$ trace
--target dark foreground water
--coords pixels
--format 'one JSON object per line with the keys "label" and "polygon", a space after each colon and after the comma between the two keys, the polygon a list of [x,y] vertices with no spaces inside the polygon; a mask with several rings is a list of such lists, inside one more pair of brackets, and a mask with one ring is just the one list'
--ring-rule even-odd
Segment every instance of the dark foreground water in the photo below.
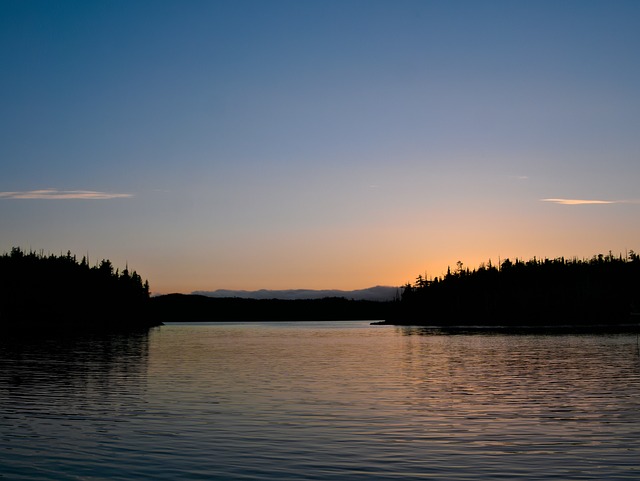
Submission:
{"label": "dark foreground water", "polygon": [[161,479],[174,480],[217,479],[275,480],[288,479],[392,480],[419,479],[468,480],[476,479],[575,480],[640,479],[640,364],[636,335],[578,335],[544,336],[489,335],[432,335],[420,330],[353,322],[299,324],[168,325],[143,335],[82,337],[71,340],[0,341],[0,478],[39,480]]}

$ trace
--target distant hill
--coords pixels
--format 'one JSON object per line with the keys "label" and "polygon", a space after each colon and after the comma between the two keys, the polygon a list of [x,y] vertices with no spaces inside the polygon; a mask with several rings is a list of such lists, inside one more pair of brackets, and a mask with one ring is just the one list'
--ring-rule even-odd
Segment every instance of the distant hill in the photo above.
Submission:
{"label": "distant hill", "polygon": [[325,297],[318,299],[263,299],[232,297],[222,297],[216,298],[193,294],[170,294],[150,298],[150,308],[153,318],[161,322],[272,321],[316,321],[339,320],[379,320],[389,318],[394,301],[353,300],[342,297]]}
{"label": "distant hill", "polygon": [[279,290],[270,290],[264,289],[252,291],[244,290],[234,290],[220,289],[213,291],[195,291],[191,293],[194,295],[199,295],[217,298],[231,298],[233,297],[247,299],[272,299],[295,300],[304,300],[341,297],[352,300],[389,301],[393,300],[398,296],[399,292],[398,287],[384,286],[377,286],[363,289],[346,291],[344,290],[323,290],[301,289]]}

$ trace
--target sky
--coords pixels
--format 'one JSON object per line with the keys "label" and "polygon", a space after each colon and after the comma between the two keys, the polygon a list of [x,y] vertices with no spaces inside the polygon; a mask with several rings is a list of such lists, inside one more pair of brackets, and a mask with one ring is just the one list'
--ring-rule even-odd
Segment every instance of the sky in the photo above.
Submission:
{"label": "sky", "polygon": [[458,261],[471,268],[491,259],[578,257],[640,249],[640,1],[520,1],[307,0],[155,1],[115,0],[106,2],[3,0],[0,5],[0,252],[16,247],[54,254],[71,252],[93,264],[104,258],[142,274],[155,294],[223,289],[359,289],[377,285],[403,285],[420,275],[439,276]]}

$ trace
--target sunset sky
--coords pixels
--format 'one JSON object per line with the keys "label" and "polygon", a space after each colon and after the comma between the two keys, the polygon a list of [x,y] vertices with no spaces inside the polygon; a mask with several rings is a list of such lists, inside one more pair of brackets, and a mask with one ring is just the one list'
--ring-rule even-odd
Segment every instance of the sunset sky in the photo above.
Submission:
{"label": "sunset sky", "polygon": [[138,271],[156,293],[219,289],[362,288],[377,285],[400,285],[420,275],[439,276],[459,260],[471,268],[488,259],[576,256],[640,249],[640,1],[412,1],[404,0],[280,1],[53,1],[3,0],[0,9],[0,252],[15,246],[57,254],[69,251],[94,263],[103,258]]}

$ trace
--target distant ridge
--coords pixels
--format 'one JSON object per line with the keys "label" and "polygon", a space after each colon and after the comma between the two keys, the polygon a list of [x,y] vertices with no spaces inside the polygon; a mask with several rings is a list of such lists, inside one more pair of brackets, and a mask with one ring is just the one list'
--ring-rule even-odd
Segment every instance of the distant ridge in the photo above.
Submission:
{"label": "distant ridge", "polygon": [[387,286],[376,286],[368,288],[348,291],[342,290],[324,290],[302,289],[276,290],[270,290],[264,289],[252,291],[244,290],[234,290],[220,289],[213,291],[193,291],[192,294],[218,298],[225,298],[232,297],[248,299],[280,299],[289,300],[318,299],[330,297],[342,297],[347,299],[375,301],[389,301],[395,299],[399,292],[397,287]]}

